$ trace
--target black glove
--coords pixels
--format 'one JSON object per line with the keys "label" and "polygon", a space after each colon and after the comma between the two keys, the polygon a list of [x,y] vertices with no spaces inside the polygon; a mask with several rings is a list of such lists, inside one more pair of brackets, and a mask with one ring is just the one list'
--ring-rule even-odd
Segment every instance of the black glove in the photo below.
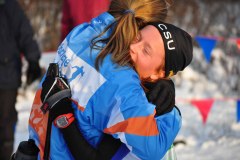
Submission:
{"label": "black glove", "polygon": [[170,112],[175,106],[175,89],[174,84],[172,80],[161,79],[156,82],[144,82],[143,84],[146,89],[147,87],[146,95],[149,102],[155,105],[156,105],[156,116],[157,116]]}
{"label": "black glove", "polygon": [[38,157],[39,149],[35,144],[34,140],[32,139],[27,140],[29,141],[22,141],[19,145],[15,153],[13,153],[10,159],[10,160],[31,159],[37,159]]}
{"label": "black glove", "polygon": [[40,66],[38,62],[30,62],[28,63],[27,78],[27,85],[30,85],[32,82],[41,77],[41,70]]}
{"label": "black glove", "polygon": [[[58,82],[54,85],[55,77],[50,76],[46,76],[46,77],[42,85],[41,99],[43,103],[44,101],[44,100],[50,97],[60,91],[64,89],[65,89],[62,84],[58,84],[61,82]],[[53,120],[60,115],[69,113],[73,113],[72,103],[70,99],[68,98],[63,98],[63,99],[59,101],[50,109],[51,119],[52,120]],[[67,82],[64,78],[60,78],[63,79],[66,84],[67,84]],[[52,86],[53,86],[53,87],[49,93],[49,91]]]}

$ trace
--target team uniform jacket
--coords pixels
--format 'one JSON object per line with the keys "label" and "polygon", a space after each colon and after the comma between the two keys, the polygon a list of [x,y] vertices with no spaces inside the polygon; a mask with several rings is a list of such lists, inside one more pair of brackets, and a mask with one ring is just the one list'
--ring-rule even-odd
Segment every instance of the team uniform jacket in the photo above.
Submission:
{"label": "team uniform jacket", "polygon": [[[94,67],[95,57],[99,54],[99,50],[91,49],[91,40],[99,34],[110,24],[115,20],[109,13],[106,12],[95,18],[89,23],[85,23],[75,27],[71,33],[66,38],[59,47],[55,61],[59,66],[61,75],[67,78],[70,86],[72,95],[74,112],[80,130],[85,138],[92,146],[96,147],[101,140],[103,132],[110,134],[114,137],[120,139],[125,145],[119,149],[113,159],[139,159],[158,160],[162,158],[173,142],[181,126],[181,118],[178,111],[174,108],[170,113],[155,117],[155,106],[149,103],[141,86],[138,74],[131,67],[121,67],[111,61],[110,54],[105,58],[98,73]],[[48,114],[44,115],[40,109],[42,103],[40,99],[41,89],[40,87],[36,94],[29,121],[29,130],[30,138],[34,139],[40,150],[39,159],[43,159],[43,152],[44,148]],[[50,159],[59,160],[69,160],[73,158],[69,150],[59,129],[52,125]],[[110,28],[104,36],[109,36],[112,31]]]}

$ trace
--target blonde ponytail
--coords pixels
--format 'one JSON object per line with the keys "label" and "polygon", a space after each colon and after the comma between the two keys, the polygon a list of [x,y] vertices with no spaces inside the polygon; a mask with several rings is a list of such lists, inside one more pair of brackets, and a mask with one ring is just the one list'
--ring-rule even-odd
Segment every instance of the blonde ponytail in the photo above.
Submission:
{"label": "blonde ponytail", "polygon": [[[116,63],[121,66],[131,65],[131,58],[129,52],[131,43],[132,43],[139,33],[139,29],[143,28],[147,23],[151,22],[160,21],[164,21],[167,15],[167,9],[169,4],[171,0],[112,0],[108,12],[115,17],[115,22],[110,26],[101,34],[92,41],[92,47],[96,49],[96,48],[101,49],[101,51],[98,56],[95,62],[95,66],[98,71],[101,64],[102,64],[103,60],[106,56],[106,55],[111,54],[112,60]],[[100,38],[107,30],[113,26],[114,25],[112,33],[107,39],[102,39]],[[102,48],[96,45],[99,42],[106,43],[106,45]]]}

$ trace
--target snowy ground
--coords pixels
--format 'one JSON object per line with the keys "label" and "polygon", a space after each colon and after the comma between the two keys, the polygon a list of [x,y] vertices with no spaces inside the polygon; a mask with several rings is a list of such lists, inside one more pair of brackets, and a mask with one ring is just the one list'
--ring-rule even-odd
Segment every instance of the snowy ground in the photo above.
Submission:
{"label": "snowy ground", "polygon": [[[181,130],[179,134],[176,139],[179,140],[184,140],[187,144],[178,144],[175,148],[178,160],[240,160],[240,123],[236,123],[236,101],[232,100],[217,100],[215,101],[207,119],[207,123],[203,125],[201,116],[198,110],[192,104],[187,101],[178,101],[178,99],[187,98],[189,99],[194,98],[203,98],[209,96],[205,94],[213,93],[211,94],[214,95],[221,96],[221,93],[216,93],[218,87],[204,79],[205,86],[207,82],[209,87],[202,88],[203,79],[199,83],[195,83],[193,87],[197,90],[192,90],[190,95],[190,93],[187,86],[190,85],[187,81],[184,84],[176,86],[177,105],[180,109],[182,113],[183,121],[183,125]],[[34,96],[36,87],[38,82],[27,88],[27,90],[20,89],[16,107],[19,112],[18,116],[19,120],[17,124],[15,136],[15,150],[20,141],[28,139],[28,133],[27,129],[28,123],[28,119],[30,110]],[[51,62],[52,56],[44,55],[41,62],[41,66],[47,66],[48,62]],[[184,76],[182,77],[187,79],[190,77]],[[192,71],[192,74],[196,74],[196,73]]]}
{"label": "snowy ground", "polygon": [[240,160],[240,123],[236,123],[236,102],[230,101],[225,102],[224,100],[220,102],[216,101],[213,105],[206,124],[203,125],[201,117],[198,110],[190,104],[183,103],[179,104],[183,117],[183,126],[176,140],[186,140],[186,145],[181,144],[177,145],[175,149],[177,156],[179,160],[219,160]]}

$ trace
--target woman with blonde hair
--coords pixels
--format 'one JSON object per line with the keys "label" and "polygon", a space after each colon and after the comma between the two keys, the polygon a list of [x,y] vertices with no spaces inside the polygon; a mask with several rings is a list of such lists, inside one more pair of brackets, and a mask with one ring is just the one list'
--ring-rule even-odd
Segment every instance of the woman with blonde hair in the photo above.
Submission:
{"label": "woman with blonde hair", "polygon": [[[117,159],[158,159],[162,158],[173,142],[181,126],[181,117],[179,112],[175,107],[163,115],[157,114],[158,110],[154,104],[148,102],[141,84],[142,81],[156,81],[160,78],[166,78],[182,70],[191,62],[192,56],[192,50],[191,37],[184,31],[172,25],[160,22],[166,18],[167,12],[167,1],[161,0],[112,0],[108,11],[95,18],[89,23],[85,23],[75,27],[62,43],[59,47],[55,62],[58,64],[60,73],[67,81],[71,90],[71,98],[64,98],[55,102],[48,111],[49,106],[45,101],[60,90],[65,89],[64,84],[49,75],[43,81],[42,88],[40,88],[36,94],[29,121],[29,134],[31,139],[33,139],[40,150],[39,159],[74,159],[69,149],[75,146],[69,146],[68,141],[69,136],[65,136],[71,127],[76,126],[88,143],[95,148],[99,144],[102,139],[103,133],[106,133],[121,141],[125,145],[113,156]],[[46,138],[47,126],[51,126],[50,143],[50,147],[46,143]],[[50,150],[49,155],[45,155],[46,148]],[[47,122],[54,122],[53,125],[48,125]],[[77,137],[76,133],[69,137]],[[179,44],[184,40],[184,45]]]}

